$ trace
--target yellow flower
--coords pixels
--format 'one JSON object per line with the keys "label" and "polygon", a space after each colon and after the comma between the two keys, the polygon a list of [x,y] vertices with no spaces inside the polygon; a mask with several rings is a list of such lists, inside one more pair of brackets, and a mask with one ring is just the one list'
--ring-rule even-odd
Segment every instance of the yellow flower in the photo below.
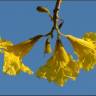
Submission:
{"label": "yellow flower", "polygon": [[94,44],[85,40],[78,38],[75,37],[71,35],[65,35],[66,38],[69,39],[72,44],[73,47],[78,57],[80,64],[81,68],[82,68],[87,71],[88,71],[94,68],[94,66],[96,63],[96,52]]}
{"label": "yellow flower", "polygon": [[50,82],[54,82],[58,85],[60,86],[64,86],[64,85],[68,80],[70,78],[74,80],[75,80],[79,72],[78,68],[79,70],[80,69],[76,63],[76,62],[72,60],[71,55],[69,58],[69,55],[64,48],[61,41],[59,40],[57,40],[56,43],[56,45],[53,56],[50,58],[48,60],[46,64],[40,67],[36,73],[36,75],[40,78],[46,79]]}
{"label": "yellow flower", "polygon": [[45,46],[44,53],[51,53],[52,51],[50,43],[51,42],[47,39],[45,43]]}
{"label": "yellow flower", "polygon": [[12,46],[6,46],[6,48],[4,50],[4,62],[3,71],[4,73],[9,75],[14,76],[19,73],[21,72],[19,71],[27,72],[25,73],[31,74],[32,74],[32,73],[31,69],[23,64],[22,61],[23,56],[27,55],[28,53],[36,42],[43,36],[41,35],[39,35],[30,39],[20,43]]}

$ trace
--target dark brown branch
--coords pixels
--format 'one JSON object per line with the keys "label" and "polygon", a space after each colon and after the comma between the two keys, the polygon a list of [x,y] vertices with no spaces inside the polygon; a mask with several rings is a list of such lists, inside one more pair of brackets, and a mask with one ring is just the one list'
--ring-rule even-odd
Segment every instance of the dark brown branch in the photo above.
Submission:
{"label": "dark brown branch", "polygon": [[53,16],[54,25],[55,27],[57,22],[58,22],[59,15],[60,5],[61,7],[62,0],[57,0],[56,3]]}

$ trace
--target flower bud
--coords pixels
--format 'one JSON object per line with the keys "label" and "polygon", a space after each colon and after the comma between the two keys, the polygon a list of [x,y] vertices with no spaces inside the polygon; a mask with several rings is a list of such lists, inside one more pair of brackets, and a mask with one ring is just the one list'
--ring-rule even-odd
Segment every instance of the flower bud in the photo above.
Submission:
{"label": "flower bud", "polygon": [[51,42],[47,39],[45,43],[45,46],[44,53],[51,53],[52,51],[50,43]]}
{"label": "flower bud", "polygon": [[49,13],[49,11],[46,7],[38,6],[37,9],[38,12],[47,13]]}

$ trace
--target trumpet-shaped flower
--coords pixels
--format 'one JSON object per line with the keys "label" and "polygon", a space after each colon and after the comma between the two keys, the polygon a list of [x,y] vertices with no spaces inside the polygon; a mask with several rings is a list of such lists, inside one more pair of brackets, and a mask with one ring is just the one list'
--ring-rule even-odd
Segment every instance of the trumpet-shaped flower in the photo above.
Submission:
{"label": "trumpet-shaped flower", "polygon": [[81,68],[82,68],[87,71],[88,71],[94,68],[94,66],[96,63],[96,52],[94,44],[85,40],[77,38],[71,35],[65,35],[66,38],[69,39],[72,44],[73,47],[79,59],[80,64]]}
{"label": "trumpet-shaped flower", "polygon": [[39,35],[37,36],[25,41],[15,45],[9,46],[10,45],[6,46],[6,48],[4,50],[4,61],[3,72],[6,74],[14,76],[15,75],[19,73],[21,72],[19,71],[27,72],[25,73],[31,74],[32,74],[32,73],[31,69],[23,64],[22,61],[23,55],[24,57],[27,53],[28,55],[28,53],[36,42],[43,36]]}
{"label": "trumpet-shaped flower", "polygon": [[46,79],[51,82],[55,82],[57,85],[62,86],[67,82],[69,78],[74,79],[72,80],[76,79],[77,75],[77,74],[79,71],[77,72],[76,70],[78,69],[77,65],[78,66],[75,61],[74,62],[70,56],[69,58],[69,55],[64,48],[60,40],[57,40],[56,43],[56,45],[53,56],[50,58],[48,60],[46,64],[40,67],[36,74],[39,78],[43,78]]}

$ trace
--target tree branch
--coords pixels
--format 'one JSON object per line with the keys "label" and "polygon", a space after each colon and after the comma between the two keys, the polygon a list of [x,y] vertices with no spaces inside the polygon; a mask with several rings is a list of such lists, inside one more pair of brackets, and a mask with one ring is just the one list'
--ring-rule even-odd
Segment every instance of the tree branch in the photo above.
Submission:
{"label": "tree branch", "polygon": [[56,26],[56,24],[58,21],[59,16],[59,12],[62,1],[63,0],[57,0],[56,3],[55,7],[54,12],[53,18],[54,26]]}

